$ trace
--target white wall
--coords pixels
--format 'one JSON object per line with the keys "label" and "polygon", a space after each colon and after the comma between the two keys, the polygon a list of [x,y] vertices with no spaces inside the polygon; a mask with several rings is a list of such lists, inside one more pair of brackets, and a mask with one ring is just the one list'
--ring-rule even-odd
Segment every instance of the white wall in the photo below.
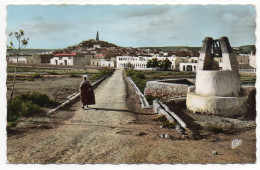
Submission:
{"label": "white wall", "polygon": [[190,71],[195,72],[197,69],[198,64],[196,63],[180,63],[179,68],[179,70],[185,72],[183,71],[187,72],[185,71]]}
{"label": "white wall", "polygon": [[[150,60],[153,58],[157,58],[159,60],[163,60],[167,58],[172,62],[171,70],[176,68],[176,66],[175,62],[180,60],[176,60],[177,57],[178,59],[181,57],[170,56],[172,57],[162,57],[158,55],[153,55],[155,56],[137,56],[139,57],[131,56],[118,56],[116,57],[117,63],[117,68],[125,68],[129,62],[136,67],[133,69],[147,70],[147,69],[146,65],[149,59]],[[182,62],[182,59],[181,60]]]}
{"label": "white wall", "polygon": [[[74,57],[69,56],[71,57],[66,56],[60,57],[55,57],[55,56],[50,59],[50,64],[52,65],[73,65],[73,59]],[[66,63],[67,60],[67,64]]]}
{"label": "white wall", "polygon": [[108,67],[115,67],[114,62],[115,61],[109,60],[101,59],[101,66]]}
{"label": "white wall", "polygon": [[256,68],[256,55],[252,55],[252,53],[249,57],[249,65],[254,68]]}
{"label": "white wall", "polygon": [[[18,61],[18,63],[27,63],[27,57],[19,56]],[[10,57],[9,56],[8,61],[12,63],[16,63],[17,61],[17,56],[13,56],[15,57]]]}

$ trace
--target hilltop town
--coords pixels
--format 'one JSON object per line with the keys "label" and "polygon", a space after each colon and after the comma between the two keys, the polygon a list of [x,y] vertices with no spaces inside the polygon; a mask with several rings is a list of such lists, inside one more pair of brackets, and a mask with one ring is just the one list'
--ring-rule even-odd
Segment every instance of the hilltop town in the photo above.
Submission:
{"label": "hilltop town", "polygon": [[[167,59],[171,61],[170,70],[189,71],[196,72],[197,62],[200,51],[200,47],[152,47],[142,47],[138,48],[126,47],[121,47],[116,45],[99,39],[99,34],[97,31],[96,39],[85,40],[76,45],[68,46],[67,48],[52,50],[42,50],[42,52],[36,50],[31,53],[22,52],[22,53],[18,59],[18,63],[39,64],[62,65],[94,66],[98,66],[120,68],[126,68],[129,66],[129,62],[135,69],[144,70],[148,70],[152,68],[147,68],[147,62],[153,58],[157,58],[159,60]],[[239,64],[239,68],[242,71],[246,71],[245,69],[256,69],[255,46],[248,46],[234,47],[233,50],[237,56],[237,60]],[[17,62],[17,57],[13,54],[11,50],[7,50],[7,62],[12,63]],[[221,57],[214,57],[219,62],[221,62]]]}

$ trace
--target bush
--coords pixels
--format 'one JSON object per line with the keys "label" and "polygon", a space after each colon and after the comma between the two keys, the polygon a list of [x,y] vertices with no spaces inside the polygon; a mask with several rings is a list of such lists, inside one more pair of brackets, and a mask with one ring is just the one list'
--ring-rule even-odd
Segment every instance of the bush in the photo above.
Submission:
{"label": "bush", "polygon": [[76,78],[81,77],[79,74],[71,73],[70,72],[70,77],[75,77]]}
{"label": "bush", "polygon": [[224,131],[222,127],[212,126],[214,125],[209,125],[205,127],[204,128],[204,129],[214,133],[216,134],[224,132]]}
{"label": "bush", "polygon": [[11,126],[15,126],[17,123],[19,118],[33,115],[34,114],[41,113],[42,111],[43,110],[39,106],[35,104],[31,101],[22,101],[19,97],[15,97],[12,101],[11,103],[8,103],[7,112],[7,120],[10,124]]}
{"label": "bush", "polygon": [[52,72],[48,72],[48,74],[53,75],[58,75],[60,74],[54,71],[50,71]]}
{"label": "bush", "polygon": [[126,76],[130,77],[128,76],[132,77],[135,73],[135,70],[131,69],[130,70],[126,70]]}
{"label": "bush", "polygon": [[28,92],[29,93],[22,94],[18,97],[23,101],[31,101],[36,104],[42,107],[47,107],[56,106],[60,103],[56,101],[55,101],[51,99],[50,99],[48,95],[43,93],[33,92],[31,94]]}
{"label": "bush", "polygon": [[35,73],[34,74],[32,77],[33,78],[42,78],[43,76],[41,74]]}
{"label": "bush", "polygon": [[164,122],[168,120],[167,119],[165,115],[158,115],[157,117],[153,118],[153,121],[160,121]]}
{"label": "bush", "polygon": [[113,73],[113,70],[112,70],[107,67],[103,68],[102,68],[100,72],[100,73],[102,76],[109,75]]}
{"label": "bush", "polygon": [[163,125],[164,127],[169,128],[175,128],[176,124],[173,122],[169,122],[169,121],[165,115],[160,115],[158,116],[152,120],[155,121],[160,121]]}
{"label": "bush", "polygon": [[11,103],[8,102],[7,111],[7,120],[10,125],[15,126],[17,123],[19,118],[29,116],[34,115],[38,113],[42,113],[43,112],[41,108],[44,107],[51,107],[56,106],[60,103],[51,99],[45,94],[37,93],[38,92],[33,92],[32,94],[28,93],[17,96],[12,99]]}
{"label": "bush", "polygon": [[127,76],[132,78],[132,79],[135,83],[142,93],[144,93],[144,91],[146,84],[147,79],[143,72],[139,72],[132,69],[128,70],[126,70],[126,74]]}
{"label": "bush", "polygon": [[34,81],[36,80],[32,77],[30,77],[26,79],[28,80],[26,81]]}
{"label": "bush", "polygon": [[103,76],[100,74],[93,74],[95,75],[91,75],[90,79],[91,81],[95,81],[101,78]]}
{"label": "bush", "polygon": [[103,68],[99,71],[101,72],[90,77],[91,80],[94,81],[95,81],[103,77],[104,76],[111,75],[112,74],[114,70],[110,69],[107,67]]}
{"label": "bush", "polygon": [[143,73],[139,72],[137,72],[134,76],[134,78],[139,79],[146,79],[145,75]]}
{"label": "bush", "polygon": [[157,97],[149,95],[148,95],[144,97],[146,98],[146,99],[150,106],[151,104],[152,106],[153,100],[157,99],[161,99],[157,96]]}

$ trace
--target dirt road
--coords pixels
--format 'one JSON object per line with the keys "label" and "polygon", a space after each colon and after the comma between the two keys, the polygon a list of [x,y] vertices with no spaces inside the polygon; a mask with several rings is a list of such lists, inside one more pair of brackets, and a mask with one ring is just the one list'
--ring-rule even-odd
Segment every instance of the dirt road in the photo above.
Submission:
{"label": "dirt road", "polygon": [[[228,136],[222,135],[210,137],[206,140],[180,140],[178,137],[179,134],[172,129],[160,129],[158,122],[151,121],[155,114],[151,110],[145,111],[128,109],[132,107],[126,103],[133,105],[137,104],[138,98],[133,95],[129,97],[127,91],[130,86],[126,86],[122,76],[122,70],[117,70],[112,76],[106,80],[95,90],[96,100],[97,104],[86,110],[83,110],[79,102],[73,105],[69,111],[55,113],[55,119],[61,120],[46,129],[38,129],[15,134],[8,137],[7,144],[7,158],[10,163],[78,163],[82,164],[89,163],[107,163],[111,164],[128,163],[239,163],[253,163],[255,160],[255,144],[254,129]],[[230,147],[230,142],[235,138],[239,138],[243,140],[243,145],[233,150]],[[176,139],[164,139],[159,136],[163,133],[168,133]],[[212,150],[218,151],[219,155],[213,155]]]}

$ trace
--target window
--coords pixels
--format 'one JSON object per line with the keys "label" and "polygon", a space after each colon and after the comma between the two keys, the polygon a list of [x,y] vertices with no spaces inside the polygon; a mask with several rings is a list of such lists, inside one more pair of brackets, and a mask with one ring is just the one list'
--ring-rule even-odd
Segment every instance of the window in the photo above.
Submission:
{"label": "window", "polygon": [[185,71],[185,66],[183,66],[183,71]]}
{"label": "window", "polygon": [[187,71],[192,71],[192,66],[190,65],[187,66]]}

